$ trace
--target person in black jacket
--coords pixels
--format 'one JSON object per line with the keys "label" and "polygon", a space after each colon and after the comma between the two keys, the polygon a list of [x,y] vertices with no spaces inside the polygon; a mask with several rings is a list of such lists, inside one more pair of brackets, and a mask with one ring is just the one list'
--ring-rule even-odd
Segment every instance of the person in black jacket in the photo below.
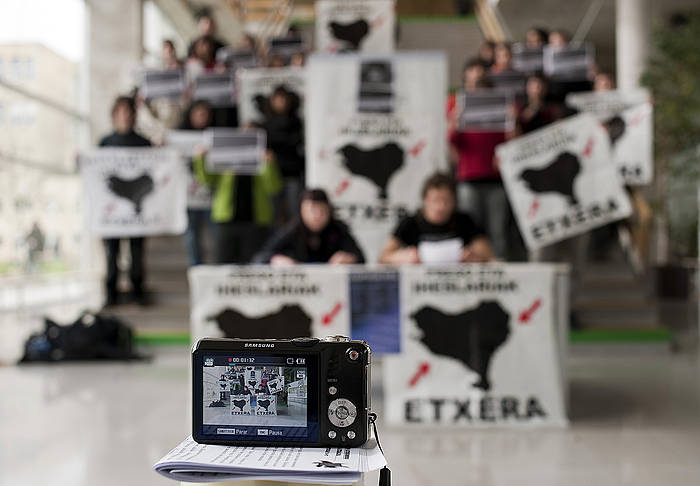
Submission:
{"label": "person in black jacket", "polygon": [[365,263],[364,256],[346,225],[332,217],[333,209],[325,192],[320,189],[308,189],[302,192],[299,214],[297,218],[289,223],[271,238],[255,259],[257,263],[269,263],[273,265],[290,265],[298,263],[319,263],[344,264]]}
{"label": "person in black jacket", "polygon": [[[121,96],[115,100],[111,112],[114,132],[102,138],[99,143],[99,147],[148,147],[152,144],[145,138],[139,135],[134,131],[136,112],[134,98]],[[143,261],[144,237],[128,238],[130,247],[131,259],[130,278],[132,285],[132,295],[135,301],[142,305],[147,304],[144,288],[144,266]],[[120,239],[116,238],[103,239],[105,245],[107,265],[106,286],[106,306],[114,305],[118,303],[117,283],[118,279],[118,263],[120,244]]]}
{"label": "person in black jacket", "polygon": [[264,119],[260,126],[266,131],[268,148],[272,151],[283,177],[283,192],[278,208],[280,222],[285,223],[291,220],[296,210],[303,184],[305,164],[303,153],[304,130],[303,123],[298,115],[299,99],[297,95],[282,86],[278,86],[272,93],[263,107]]}

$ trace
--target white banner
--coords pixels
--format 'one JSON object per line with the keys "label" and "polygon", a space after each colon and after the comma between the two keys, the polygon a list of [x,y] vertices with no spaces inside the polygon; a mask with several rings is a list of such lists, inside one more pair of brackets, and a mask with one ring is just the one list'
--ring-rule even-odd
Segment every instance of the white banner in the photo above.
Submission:
{"label": "white banner", "polygon": [[88,151],[80,155],[80,164],[88,214],[90,231],[94,235],[106,238],[131,237],[162,234],[182,234],[187,226],[186,205],[186,169],[177,151],[163,148],[101,148]]}
{"label": "white banner", "polygon": [[276,395],[258,394],[256,397],[256,408],[255,415],[260,416],[277,416],[276,399]]}
{"label": "white banner", "polygon": [[512,64],[514,69],[521,72],[529,74],[534,74],[543,71],[543,48],[528,48],[523,44],[517,43],[512,46]]}
{"label": "white banner", "polygon": [[349,295],[347,270],[341,267],[324,266],[294,267],[285,269],[260,266],[196,266],[189,269],[189,280],[191,296],[191,335],[193,342],[205,337],[272,338],[288,338],[312,336],[323,337],[330,335],[350,335]]}
{"label": "white banner", "polygon": [[[305,78],[304,69],[299,67],[285,67],[281,68],[263,68],[238,70],[236,74],[237,80],[238,113],[240,127],[255,122],[262,122],[265,108],[269,101],[269,95],[280,86],[295,94],[303,105],[305,86]],[[299,115],[303,114],[303,110],[300,106]]]}
{"label": "white banner", "polygon": [[544,46],[543,51],[543,68],[546,75],[553,80],[558,81],[585,81],[589,77],[589,72],[595,64],[595,51],[593,45],[589,43],[579,44],[572,43],[562,47],[557,47],[549,45]]}
{"label": "white banner", "polygon": [[414,52],[397,54],[383,58],[348,54],[343,56],[312,55],[307,66],[308,83],[306,109],[307,187],[322,187],[328,192],[340,218],[349,225],[370,262],[377,260],[380,250],[400,219],[421,205],[420,191],[425,178],[439,170],[446,170],[446,122],[445,117],[446,57],[439,53]]}
{"label": "white banner", "polygon": [[198,76],[194,81],[193,88],[192,99],[197,100],[205,100],[215,107],[227,107],[235,105],[235,79],[234,74],[230,72],[224,73],[205,73]]}
{"label": "white banner", "polygon": [[458,128],[462,131],[494,131],[509,132],[514,129],[514,97],[512,91],[499,89],[481,89],[474,92],[459,91],[456,95],[456,106],[459,111]]}
{"label": "white banner", "polygon": [[160,98],[178,98],[184,93],[185,87],[185,80],[183,71],[179,69],[177,70],[155,71],[151,70],[143,72],[139,95],[148,100]]}
{"label": "white banner", "polygon": [[566,99],[566,103],[580,111],[591,113],[602,122],[608,131],[612,147],[612,157],[626,184],[631,185],[643,185],[651,183],[653,176],[653,107],[649,93],[645,90],[615,91],[570,93]]}
{"label": "white banner", "polygon": [[231,409],[231,415],[253,415],[251,407],[251,395],[231,395],[230,399]]}
{"label": "white banner", "polygon": [[587,231],[593,228],[627,217],[631,214],[630,201],[623,187],[622,180],[611,161],[610,142],[607,132],[591,114],[581,114],[541,129],[498,146],[496,152],[499,158],[501,175],[523,237],[529,249],[533,250]]}
{"label": "white banner", "polygon": [[240,174],[256,174],[260,172],[265,159],[266,147],[266,134],[264,130],[256,129],[217,128],[208,128],[205,133],[209,150],[206,156],[206,166],[208,171],[212,173],[233,172]]}
{"label": "white banner", "polygon": [[204,135],[204,131],[198,130],[167,130],[164,139],[164,145],[178,151],[187,167],[187,207],[193,209],[209,209],[211,206],[212,198],[211,189],[204,184],[195,177],[192,162],[192,158],[198,148],[207,149],[208,140]]}
{"label": "white banner", "polygon": [[401,267],[402,354],[384,357],[385,414],[389,424],[442,424],[451,426],[506,425],[563,425],[567,423],[554,320],[554,267],[547,265],[502,265],[492,264],[436,267],[406,266]]}
{"label": "white banner", "polygon": [[284,375],[279,374],[279,377],[271,380],[268,380],[266,384],[268,388],[269,393],[274,394],[284,391]]}
{"label": "white banner", "polygon": [[328,53],[356,51],[370,53],[391,53],[394,49],[395,23],[395,0],[321,0],[316,2],[316,29],[315,34],[316,50]]}

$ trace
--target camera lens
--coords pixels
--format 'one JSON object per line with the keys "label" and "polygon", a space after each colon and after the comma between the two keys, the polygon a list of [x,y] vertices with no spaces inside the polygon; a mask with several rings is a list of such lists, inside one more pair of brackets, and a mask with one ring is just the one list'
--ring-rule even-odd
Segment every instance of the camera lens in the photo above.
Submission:
{"label": "camera lens", "polygon": [[348,349],[347,354],[348,358],[352,361],[356,361],[359,358],[360,354],[357,350],[352,349]]}

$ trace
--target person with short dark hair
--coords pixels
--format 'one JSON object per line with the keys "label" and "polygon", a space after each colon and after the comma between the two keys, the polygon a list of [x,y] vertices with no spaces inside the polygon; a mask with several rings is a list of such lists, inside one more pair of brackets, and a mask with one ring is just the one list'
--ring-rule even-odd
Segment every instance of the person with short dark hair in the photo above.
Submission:
{"label": "person with short dark hair", "polygon": [[298,263],[319,263],[342,264],[365,263],[365,257],[345,224],[333,217],[333,209],[326,193],[320,189],[305,189],[301,196],[298,216],[273,236],[254,260],[260,263],[270,263],[274,265],[290,265]]}
{"label": "person with short dark hair", "polygon": [[484,65],[487,70],[493,65],[494,61],[494,56],[495,42],[491,41],[484,41],[480,46],[478,52],[478,57]]}
{"label": "person with short dark hair", "polygon": [[494,255],[489,242],[482,231],[467,214],[457,211],[456,200],[456,185],[454,179],[446,174],[436,173],[425,181],[422,191],[423,204],[421,209],[413,215],[403,218],[386,244],[379,259],[380,263],[398,264],[407,263],[421,263],[418,247],[422,242],[441,242],[454,239],[460,240],[462,249],[458,261],[467,262],[485,262],[493,259]]}
{"label": "person with short dark hair", "polygon": [[[136,112],[135,102],[133,98],[120,95],[113,104],[111,111],[112,121],[114,129],[113,133],[102,138],[99,143],[99,147],[148,147],[152,144],[145,138],[135,132]],[[145,239],[141,237],[128,238],[131,256],[131,264],[129,273],[132,286],[132,296],[136,302],[143,305],[147,304],[144,287],[145,273],[143,257]],[[106,289],[106,306],[117,305],[119,295],[117,289],[118,276],[119,272],[118,263],[121,239],[117,238],[103,239],[106,252],[107,270],[105,283]]]}
{"label": "person with short dark hair", "polygon": [[300,101],[297,95],[282,85],[275,88],[262,106],[264,118],[260,126],[266,131],[268,148],[273,152],[284,181],[283,190],[278,206],[278,220],[283,224],[289,221],[297,211],[300,196],[303,186],[305,168],[304,147],[304,125],[298,114]]}
{"label": "person with short dark hair", "polygon": [[531,49],[541,49],[544,45],[548,43],[548,37],[549,35],[546,29],[538,27],[532,27],[526,31],[525,44],[526,48]]}
{"label": "person with short dark hair", "polygon": [[217,50],[225,46],[225,43],[216,36],[216,22],[209,8],[202,8],[196,13],[198,37],[190,43],[187,53],[188,57],[193,56],[195,45],[198,39],[205,36],[210,38],[213,43],[213,52],[215,57]]}

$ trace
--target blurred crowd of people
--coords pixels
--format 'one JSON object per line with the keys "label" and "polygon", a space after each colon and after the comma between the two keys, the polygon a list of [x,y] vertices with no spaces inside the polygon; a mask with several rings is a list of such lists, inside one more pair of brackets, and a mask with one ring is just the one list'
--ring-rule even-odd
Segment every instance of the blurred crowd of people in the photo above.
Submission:
{"label": "blurred crowd of people", "polygon": [[[305,188],[304,128],[298,96],[281,85],[274,90],[262,108],[262,120],[254,125],[266,131],[268,155],[262,170],[257,175],[213,174],[206,171],[206,150],[193,153],[189,164],[193,177],[194,189],[209,194],[211,203],[188,208],[189,223],[185,239],[191,264],[212,263],[268,263],[275,266],[302,263],[352,264],[365,262],[365,257],[348,226],[336,218],[329,196],[321,189]],[[604,91],[616,88],[612,75],[592,68],[584,81],[553,81],[540,72],[526,73],[523,89],[511,107],[515,121],[512,131],[460,131],[457,121],[459,110],[452,95],[447,108],[451,172],[434,174],[424,182],[421,209],[400,221],[381,251],[380,263],[421,263],[419,244],[423,241],[461,240],[460,261],[481,262],[497,259],[515,261],[558,259],[571,262],[576,251],[567,251],[561,256],[528,254],[517,227],[501,178],[495,150],[500,143],[541,128],[574,113],[564,102],[567,93],[587,90]],[[162,132],[151,129],[155,125],[161,129],[204,130],[212,126],[237,127],[238,119],[235,106],[220,109],[201,99],[193,99],[187,90],[185,100],[169,101],[169,107],[136,96],[117,98],[112,110],[114,132],[101,140],[100,146],[149,146],[151,142],[136,132],[148,133],[154,144],[162,144]],[[204,72],[227,72],[244,62],[267,67],[304,66],[305,52],[281,55],[247,34],[237,46],[228,46],[217,37],[215,20],[206,11],[198,18],[200,35],[190,43],[184,61],[178,56],[172,41],[163,41],[162,70],[183,70],[188,84]],[[478,49],[478,56],[465,62],[461,90],[468,93],[495,86],[499,76],[515,73],[511,43],[486,42]],[[148,302],[144,289],[143,238],[131,238],[131,278],[134,300],[144,304]],[[570,36],[560,29],[548,32],[538,27],[529,30],[521,46],[536,50],[546,45],[565,46]],[[119,240],[105,240],[107,259],[107,304],[118,304],[117,275]],[[602,248],[614,241],[610,227],[594,232],[595,251],[603,253]],[[206,256],[204,239],[213,240],[214,254]],[[641,199],[636,211],[649,213]],[[300,37],[292,28],[287,38]],[[137,125],[137,117],[147,120]]]}

